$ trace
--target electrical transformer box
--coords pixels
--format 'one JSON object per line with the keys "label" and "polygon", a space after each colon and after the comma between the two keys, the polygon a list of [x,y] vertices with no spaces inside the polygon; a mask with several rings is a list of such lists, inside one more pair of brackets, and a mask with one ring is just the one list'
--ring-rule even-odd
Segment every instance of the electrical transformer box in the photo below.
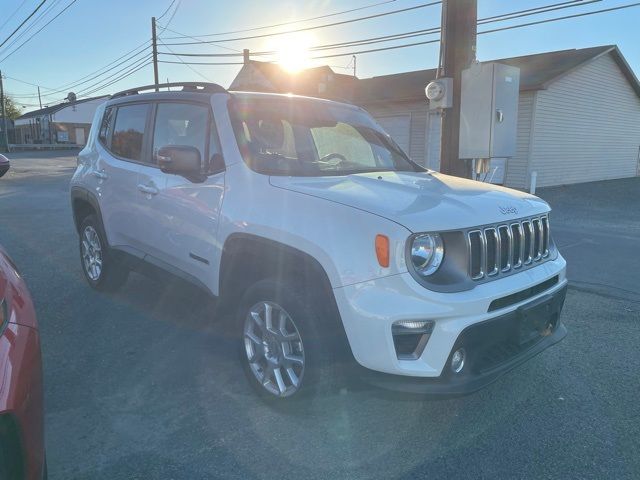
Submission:
{"label": "electrical transformer box", "polygon": [[520,68],[497,63],[477,63],[462,72],[460,133],[459,140],[459,159],[487,158],[506,158],[515,156],[516,144]]}

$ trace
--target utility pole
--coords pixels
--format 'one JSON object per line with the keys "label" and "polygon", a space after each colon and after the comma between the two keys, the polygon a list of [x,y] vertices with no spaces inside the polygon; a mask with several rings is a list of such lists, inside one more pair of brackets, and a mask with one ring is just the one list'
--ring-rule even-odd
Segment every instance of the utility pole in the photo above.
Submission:
{"label": "utility pole", "polygon": [[445,173],[462,177],[470,177],[470,166],[463,160],[459,159],[460,102],[461,96],[461,74],[464,69],[470,66],[476,57],[477,13],[477,0],[443,0],[442,5],[443,12],[441,40],[443,51],[443,76],[453,78],[453,107],[443,111],[441,135],[441,155],[440,170]]}
{"label": "utility pole", "polygon": [[7,151],[9,150],[8,131],[6,114],[5,105],[5,100],[3,86],[3,80],[2,73],[0,70],[0,114],[2,115],[3,125],[2,132],[3,130],[3,136],[2,140],[4,147]]}
{"label": "utility pole", "polygon": [[352,56],[353,62],[353,77],[356,78],[356,64],[357,60],[355,55]]}
{"label": "utility pole", "polygon": [[154,79],[155,91],[158,92],[159,88],[158,59],[157,45],[156,24],[156,18],[152,17],[151,21],[152,25],[152,53],[153,57]]}
{"label": "utility pole", "polygon": [[38,88],[38,94],[40,109],[42,109],[42,104],[41,99],[40,88],[38,85],[37,90]]}

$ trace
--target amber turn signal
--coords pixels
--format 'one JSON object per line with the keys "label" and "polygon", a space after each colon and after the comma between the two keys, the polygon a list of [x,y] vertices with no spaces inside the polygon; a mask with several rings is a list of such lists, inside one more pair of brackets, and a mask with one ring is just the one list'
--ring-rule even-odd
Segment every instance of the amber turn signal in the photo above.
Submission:
{"label": "amber turn signal", "polygon": [[386,235],[377,234],[375,240],[375,249],[378,262],[382,267],[389,267],[390,254],[389,247],[389,239]]}

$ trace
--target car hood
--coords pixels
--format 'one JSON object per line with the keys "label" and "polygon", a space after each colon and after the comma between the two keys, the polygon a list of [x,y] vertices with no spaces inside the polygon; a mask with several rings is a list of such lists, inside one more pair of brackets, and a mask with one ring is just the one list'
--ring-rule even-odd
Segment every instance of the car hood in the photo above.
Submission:
{"label": "car hood", "polygon": [[273,186],[317,197],[363,210],[386,218],[402,225],[413,232],[451,230],[507,221],[549,211],[549,205],[537,197],[526,193],[494,185],[431,172],[377,172],[333,177],[288,177],[274,176],[269,179]]}

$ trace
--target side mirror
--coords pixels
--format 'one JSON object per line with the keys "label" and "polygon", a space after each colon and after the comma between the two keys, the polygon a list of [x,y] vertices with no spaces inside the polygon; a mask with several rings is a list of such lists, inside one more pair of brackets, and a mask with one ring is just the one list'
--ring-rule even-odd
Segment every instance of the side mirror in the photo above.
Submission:
{"label": "side mirror", "polygon": [[199,150],[193,146],[175,145],[167,145],[159,149],[156,155],[156,160],[158,165],[162,172],[167,173],[181,175],[187,177],[200,175],[201,171],[201,156]]}

